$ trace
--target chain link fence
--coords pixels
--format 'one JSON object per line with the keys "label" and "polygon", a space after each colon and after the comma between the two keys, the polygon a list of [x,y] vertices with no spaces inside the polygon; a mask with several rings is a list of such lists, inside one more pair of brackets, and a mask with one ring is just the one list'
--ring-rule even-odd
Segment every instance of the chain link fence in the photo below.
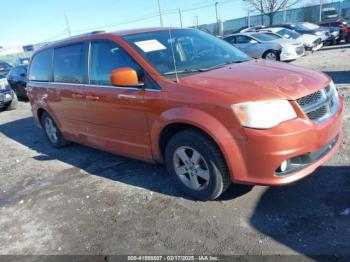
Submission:
{"label": "chain link fence", "polygon": [[[342,1],[322,4],[322,7],[319,5],[315,5],[291,9],[276,12],[274,17],[273,24],[290,23],[305,21],[316,23],[320,22],[320,8],[324,9],[325,8],[335,8],[336,10],[342,17],[350,19],[350,0]],[[200,25],[200,28],[211,33],[223,35],[221,34],[227,35],[236,32],[241,29],[248,26],[249,23],[250,26],[261,25],[269,25],[269,17],[265,15],[258,14],[239,18],[227,20],[222,22],[209,24]]]}

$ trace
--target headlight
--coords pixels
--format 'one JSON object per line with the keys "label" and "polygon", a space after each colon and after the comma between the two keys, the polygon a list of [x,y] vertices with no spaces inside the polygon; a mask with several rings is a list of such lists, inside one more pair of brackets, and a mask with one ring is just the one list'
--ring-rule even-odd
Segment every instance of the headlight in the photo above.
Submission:
{"label": "headlight", "polygon": [[8,82],[6,78],[2,78],[4,79],[0,79],[0,90],[5,90],[8,85]]}
{"label": "headlight", "polygon": [[335,97],[338,97],[339,96],[338,93],[336,86],[333,81],[332,79],[329,85],[330,88],[329,91],[334,94]]}
{"label": "headlight", "polygon": [[276,126],[285,121],[296,118],[297,116],[293,108],[290,103],[286,100],[272,100],[268,101],[248,102],[247,103],[233,104],[232,108],[235,114],[240,122],[242,126],[252,128],[263,129],[267,129]]}

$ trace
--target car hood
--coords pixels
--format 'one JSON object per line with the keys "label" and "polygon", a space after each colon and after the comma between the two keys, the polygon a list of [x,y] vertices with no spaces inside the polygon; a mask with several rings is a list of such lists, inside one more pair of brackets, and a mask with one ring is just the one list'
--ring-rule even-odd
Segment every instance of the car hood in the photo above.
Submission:
{"label": "car hood", "polygon": [[302,42],[296,39],[292,39],[278,38],[280,39],[276,39],[271,41],[264,42],[267,43],[275,43],[279,44],[292,45],[296,45],[294,46],[301,45],[302,43]]}
{"label": "car hood", "polygon": [[225,67],[209,71],[194,75],[184,77],[179,80],[181,84],[190,88],[195,88],[215,90],[232,96],[236,102],[276,99],[283,99],[294,100],[312,93],[328,85],[330,80],[326,75],[312,70],[283,63],[263,60],[249,60],[251,61],[229,65]]}
{"label": "car hood", "polygon": [[298,40],[304,43],[312,43],[320,37],[314,35],[308,34],[302,34],[302,36],[301,34],[299,38],[298,36]]}

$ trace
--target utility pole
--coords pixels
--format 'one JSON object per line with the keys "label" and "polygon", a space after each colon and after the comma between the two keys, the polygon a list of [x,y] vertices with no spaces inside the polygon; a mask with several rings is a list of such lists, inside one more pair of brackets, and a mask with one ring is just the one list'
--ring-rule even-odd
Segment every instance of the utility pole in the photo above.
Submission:
{"label": "utility pole", "polygon": [[215,8],[216,18],[217,30],[216,34],[219,34],[219,25],[218,16],[218,12],[217,5],[218,7],[218,2],[215,2]]}
{"label": "utility pole", "polygon": [[180,7],[178,10],[180,23],[181,29],[183,26],[182,19],[182,15]]}
{"label": "utility pole", "polygon": [[163,27],[162,13],[161,12],[160,0],[156,1],[158,2],[158,8],[159,12],[160,22],[161,27]]}
{"label": "utility pole", "polygon": [[322,12],[323,0],[320,0],[320,8],[319,12],[320,10],[319,15],[319,20],[321,23],[322,19]]}
{"label": "utility pole", "polygon": [[195,22],[195,26],[197,29],[199,25],[198,22],[198,16],[196,14],[195,18],[196,24]]}
{"label": "utility pole", "polygon": [[64,11],[65,22],[66,24],[66,29],[69,37],[71,37],[71,33],[70,26],[66,12]]}
{"label": "utility pole", "polygon": [[250,16],[250,9],[248,6],[248,19],[247,23],[248,25],[248,29],[251,25]]}

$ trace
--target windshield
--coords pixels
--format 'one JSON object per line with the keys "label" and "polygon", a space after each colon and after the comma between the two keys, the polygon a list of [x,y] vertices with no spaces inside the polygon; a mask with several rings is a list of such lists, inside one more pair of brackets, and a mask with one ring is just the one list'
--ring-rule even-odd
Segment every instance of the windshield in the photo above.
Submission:
{"label": "windshield", "polygon": [[330,10],[328,11],[323,11],[323,15],[325,16],[338,15],[336,11],[337,10]]}
{"label": "windshield", "polygon": [[319,29],[319,26],[311,23],[306,22],[304,23],[296,23],[295,26],[298,30],[315,30]]}
{"label": "windshield", "polygon": [[281,37],[275,34],[271,33],[255,33],[257,34],[253,34],[252,36],[261,41],[270,41],[275,40],[281,38]]}
{"label": "windshield", "polygon": [[229,63],[240,62],[252,59],[228,43],[209,34],[195,29],[173,29],[171,30],[164,30],[124,36],[123,38],[143,56],[157,71],[163,75],[171,75],[175,74],[175,63],[177,72],[196,72],[214,69]]}
{"label": "windshield", "polygon": [[5,62],[0,62],[0,72],[5,71],[7,71],[11,69],[12,68],[11,65],[10,65]]}
{"label": "windshield", "polygon": [[300,37],[300,34],[294,31],[287,29],[282,29],[278,31],[277,30],[277,34],[278,34],[286,38],[292,39],[296,39]]}

